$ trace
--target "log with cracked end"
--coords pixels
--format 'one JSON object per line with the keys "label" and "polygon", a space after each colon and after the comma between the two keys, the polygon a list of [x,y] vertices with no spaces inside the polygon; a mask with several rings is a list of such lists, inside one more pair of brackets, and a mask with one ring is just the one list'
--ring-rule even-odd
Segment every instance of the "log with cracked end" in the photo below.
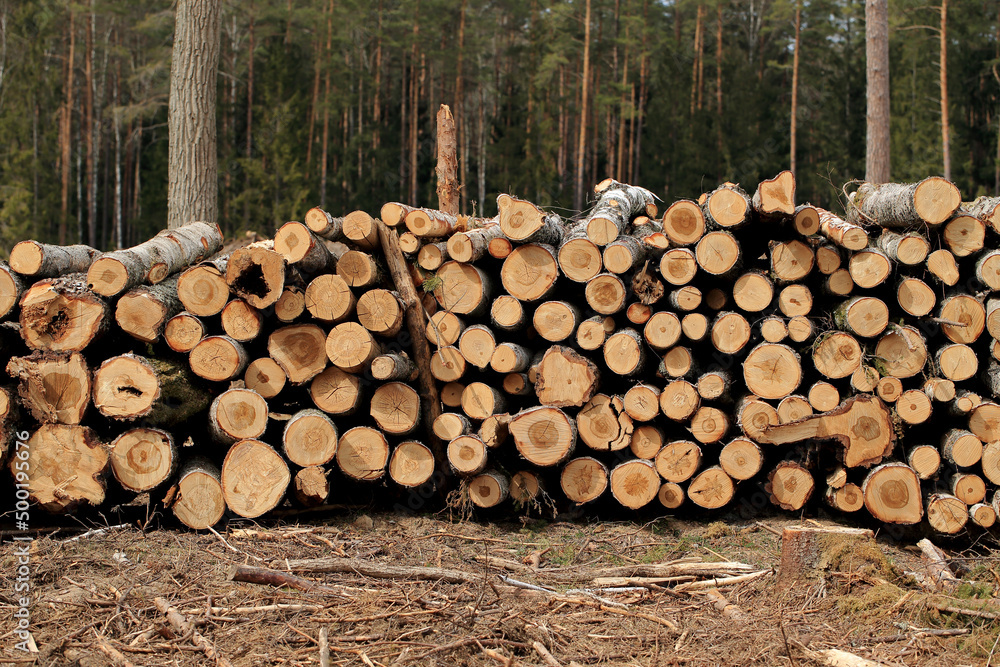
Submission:
{"label": "log with cracked end", "polygon": [[767,444],[784,444],[811,439],[836,440],[844,446],[844,464],[848,467],[866,466],[878,463],[891,452],[896,440],[890,411],[879,398],[868,395],[859,395],[850,398],[839,407],[829,412],[813,415],[793,423],[770,426],[763,429],[758,441]]}

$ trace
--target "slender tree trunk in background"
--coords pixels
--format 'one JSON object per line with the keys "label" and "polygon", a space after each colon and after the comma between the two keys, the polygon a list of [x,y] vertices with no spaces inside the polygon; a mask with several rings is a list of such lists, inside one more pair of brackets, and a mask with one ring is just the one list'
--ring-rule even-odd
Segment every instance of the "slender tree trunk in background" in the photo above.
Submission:
{"label": "slender tree trunk in background", "polygon": [[408,147],[407,138],[407,129],[409,120],[407,110],[407,102],[408,98],[407,85],[409,81],[407,70],[406,56],[404,52],[402,56],[402,73],[400,79],[400,131],[399,180],[399,199],[405,202],[407,198],[407,151]]}
{"label": "slender tree trunk in background", "polygon": [[167,215],[168,228],[174,228],[191,221],[217,222],[218,217],[218,172],[216,126],[216,106],[221,4],[218,0],[178,0],[177,5],[170,80]]}
{"label": "slender tree trunk in background", "polygon": [[[116,63],[113,94],[114,98],[113,122],[115,149],[114,178],[114,245],[117,250],[123,248],[122,236],[123,220],[123,209],[122,200],[123,194],[121,152],[121,119],[119,111],[121,104],[120,94],[121,82],[121,57],[116,57]],[[116,42],[117,50],[121,53],[121,40],[120,31],[116,31]]]}
{"label": "slender tree trunk in background", "polygon": [[[381,142],[381,121],[382,117],[381,108],[382,66],[382,31],[383,13],[382,0],[380,0],[379,4],[375,54],[374,65],[375,75],[373,99],[373,136],[372,145],[373,149],[379,149]],[[373,154],[372,158],[374,161],[375,157]]]}
{"label": "slender tree trunk in background", "polygon": [[[717,142],[717,157],[719,168],[717,175],[717,180],[722,181],[723,159],[724,153],[722,120],[723,104],[722,78],[723,48],[723,21],[722,2],[718,2],[717,6],[716,53],[716,116]],[[798,44],[796,37],[796,45]]]}
{"label": "slender tree trunk in background", "polygon": [[948,0],[942,0],[940,10],[940,65],[939,74],[943,160],[943,175],[946,180],[951,180],[950,137],[950,130],[947,83],[947,20]]}
{"label": "slender tree trunk in background", "polygon": [[69,44],[66,65],[65,101],[60,118],[60,156],[61,178],[61,214],[58,230],[58,236],[59,244],[65,245],[67,240],[69,193],[70,178],[72,113],[74,105],[73,96],[74,87],[73,83],[75,54],[75,26],[74,15],[72,10],[69,15]]}
{"label": "slender tree trunk in background", "polygon": [[321,40],[317,39],[315,45],[315,53],[313,86],[309,118],[308,123],[308,129],[306,153],[306,165],[307,171],[311,166],[311,162],[314,140],[315,125],[319,106],[319,97],[321,78],[321,69],[320,65],[322,52]]}
{"label": "slender tree trunk in background", "polygon": [[245,135],[245,156],[247,164],[244,170],[245,177],[244,184],[244,204],[243,217],[244,227],[249,228],[250,222],[250,201],[248,195],[250,191],[251,183],[249,164],[252,156],[254,73],[255,47],[255,27],[254,4],[252,0],[249,5],[248,50],[247,99],[247,111]]}
{"label": "slender tree trunk in background", "polygon": [[324,80],[323,125],[322,136],[320,173],[320,207],[325,209],[327,199],[328,159],[329,127],[329,108],[331,103],[330,92],[330,58],[332,50],[332,24],[333,0],[327,4],[327,39],[323,63],[326,70]]}
{"label": "slender tree trunk in background", "polygon": [[486,195],[486,152],[485,129],[485,107],[486,103],[484,86],[480,85],[480,99],[478,125],[478,145],[479,143],[477,176],[478,184],[478,210],[481,216],[484,212],[484,203]]}
{"label": "slender tree trunk in background", "polygon": [[560,65],[559,74],[558,94],[559,96],[559,111],[558,124],[559,144],[557,150],[557,173],[561,185],[565,183],[566,165],[567,130],[566,125],[566,112],[564,94],[564,68]]}
{"label": "slender tree trunk in background", "polygon": [[888,40],[888,13],[887,0],[866,0],[867,120],[866,161],[866,180],[875,183],[889,182],[891,170],[890,149],[889,47]]}
{"label": "slender tree trunk in background", "polygon": [[[630,43],[629,38],[629,26],[626,26],[625,35],[625,44],[624,61],[622,79],[622,87],[619,104],[619,121],[617,135],[617,149],[615,177],[620,182],[624,180],[624,175],[625,171],[623,163],[625,157],[624,153],[625,145],[625,128],[626,108],[631,116],[632,109],[631,102],[627,108],[625,93],[628,88],[629,48]],[[632,94],[634,98],[634,88]]]}
{"label": "slender tree trunk in background", "polygon": [[86,200],[80,202],[79,206],[86,206],[87,233],[81,232],[84,242],[93,246],[96,232],[93,228],[95,221],[90,211],[96,211],[96,203],[93,196],[96,176],[95,169],[94,114],[94,73],[93,69],[94,51],[94,14],[90,13],[90,18],[85,27],[84,79],[84,115],[80,130],[83,137],[85,149],[85,186]]}
{"label": "slender tree trunk in background", "polygon": [[457,143],[460,152],[459,167],[460,205],[459,211],[464,213],[467,209],[468,199],[465,187],[467,176],[466,154],[463,150],[465,139],[464,86],[463,66],[467,0],[462,0],[460,6],[457,61],[456,66],[455,93],[455,119],[457,135]]}
{"label": "slender tree trunk in background", "polygon": [[588,101],[591,13],[591,0],[586,0],[584,23],[584,46],[579,133],[577,147],[577,161],[575,179],[573,209],[582,210],[584,202],[584,175],[588,110]]}
{"label": "slender tree trunk in background", "polygon": [[703,49],[703,14],[704,8],[699,1],[696,14],[696,24],[694,38],[690,103],[690,114],[693,115],[697,109],[700,109],[699,94],[701,71],[701,64]]}
{"label": "slender tree trunk in background", "polygon": [[[634,135],[635,139],[635,155],[630,167],[630,182],[635,183],[640,181],[640,169],[643,129],[645,114],[645,106],[647,95],[648,55],[647,42],[649,31],[644,28],[642,34],[642,54],[640,62],[640,79]],[[649,1],[645,0],[643,4],[643,26],[649,26],[648,10],[649,6]]]}
{"label": "slender tree trunk in background", "polygon": [[698,67],[698,81],[697,104],[697,108],[700,112],[703,108],[704,86],[704,61],[706,24],[707,16],[707,9],[703,6],[699,6],[699,10],[698,23],[700,27],[699,52],[697,57]]}
{"label": "slender tree trunk in background", "polygon": [[[133,197],[130,220],[140,220],[142,215],[141,202],[141,157],[143,126],[141,116],[140,115],[139,124],[136,133],[135,146],[133,189],[132,195]],[[132,245],[126,242],[125,246]],[[134,226],[129,227],[130,231]]]}
{"label": "slender tree trunk in background", "polygon": [[[997,143],[996,148],[995,171],[994,195],[1000,195],[1000,111],[997,114]],[[995,31],[995,60],[1000,63],[1000,14],[998,18]],[[994,77],[1000,86],[1000,74],[998,74],[997,64],[994,64],[992,69]]]}
{"label": "slender tree trunk in background", "polygon": [[419,27],[418,19],[419,13],[419,2],[415,10],[412,34],[411,69],[409,143],[409,203],[414,206],[418,205],[417,194],[418,190],[417,186],[418,140],[418,117],[420,84],[419,73],[417,65],[418,57],[418,49]]}
{"label": "slender tree trunk in background", "polygon": [[793,70],[791,100],[790,135],[790,170],[793,176],[796,175],[797,120],[798,98],[798,86],[800,51],[801,7],[801,1],[796,3],[795,24],[795,45],[793,57]]}

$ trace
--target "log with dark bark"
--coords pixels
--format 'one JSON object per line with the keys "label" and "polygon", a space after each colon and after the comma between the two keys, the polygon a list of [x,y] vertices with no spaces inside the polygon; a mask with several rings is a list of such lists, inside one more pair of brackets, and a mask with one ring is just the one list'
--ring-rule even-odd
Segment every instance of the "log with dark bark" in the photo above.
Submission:
{"label": "log with dark bark", "polygon": [[129,421],[141,418],[147,423],[167,427],[176,426],[207,407],[211,397],[208,392],[195,383],[188,368],[182,364],[168,358],[152,357],[142,357],[129,353],[107,359],[94,371],[93,390],[93,405],[103,416],[122,421]]}
{"label": "log with dark bark", "polygon": [[124,332],[143,342],[152,343],[158,340],[168,320],[180,313],[182,306],[177,294],[178,276],[175,275],[158,284],[133,288],[119,299],[116,306],[115,317],[117,324]]}

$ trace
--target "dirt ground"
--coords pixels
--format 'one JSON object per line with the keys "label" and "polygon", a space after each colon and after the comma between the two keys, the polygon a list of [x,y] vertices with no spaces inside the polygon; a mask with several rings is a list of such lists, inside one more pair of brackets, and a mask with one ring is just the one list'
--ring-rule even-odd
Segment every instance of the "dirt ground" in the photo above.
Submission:
{"label": "dirt ground", "polygon": [[[878,540],[886,562],[845,559],[820,582],[781,588],[770,571],[735,585],[718,584],[732,608],[699,590],[684,590],[689,578],[615,592],[592,585],[593,576],[656,563],[740,561],[755,571],[778,567],[781,527],[801,523],[781,516],[741,522],[691,523],[665,517],[646,524],[618,522],[569,523],[526,520],[501,523],[458,521],[442,515],[414,516],[397,513],[350,514],[309,524],[231,524],[219,535],[160,528],[145,533],[129,526],[74,540],[70,531],[39,537],[30,543],[32,596],[30,631],[37,653],[19,652],[10,620],[15,605],[16,545],[7,538],[0,549],[0,664],[77,665],[322,665],[321,632],[326,631],[330,665],[792,665],[819,665],[820,650],[835,648],[888,665],[998,665],[999,601],[984,603],[1000,589],[1000,551],[993,537],[980,538],[955,555],[966,583],[950,597],[925,594],[905,572],[924,568],[912,541]],[[357,573],[308,573],[295,559],[356,558],[367,563],[458,570],[464,580],[421,579],[428,570],[418,568],[389,580]],[[237,564],[292,571],[319,584],[293,588],[232,581],[229,574]],[[157,597],[166,600],[190,626],[177,628],[157,606]],[[962,607],[980,615],[940,612],[935,606]]]}

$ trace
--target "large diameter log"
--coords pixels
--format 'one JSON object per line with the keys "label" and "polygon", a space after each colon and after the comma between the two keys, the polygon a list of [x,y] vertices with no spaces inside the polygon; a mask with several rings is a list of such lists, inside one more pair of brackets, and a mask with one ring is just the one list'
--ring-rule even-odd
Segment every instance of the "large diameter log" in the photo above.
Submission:
{"label": "large diameter log", "polygon": [[614,241],[625,229],[633,217],[655,210],[653,195],[644,188],[613,182],[600,193],[597,202],[585,222],[588,237],[599,246],[604,246]]}
{"label": "large diameter log", "polygon": [[287,382],[287,375],[278,363],[269,357],[262,357],[253,361],[248,365],[244,375],[244,384],[246,388],[255,391],[266,399],[274,398],[281,392]]}
{"label": "large diameter log", "polygon": [[153,428],[134,428],[123,433],[110,444],[110,463],[112,472],[119,483],[127,490],[137,492],[149,491],[160,485],[172,476],[178,465],[178,452],[172,436],[169,432]]}
{"label": "large diameter log", "polygon": [[854,251],[863,249],[868,246],[869,238],[867,233],[862,227],[848,222],[828,210],[818,208],[819,226],[819,233],[838,246]]}
{"label": "large diameter log", "polygon": [[336,457],[339,468],[344,474],[353,479],[365,481],[377,480],[384,476],[389,457],[389,445],[384,435],[381,431],[369,427],[359,426],[346,431],[341,437]]}
{"label": "large diameter log", "polygon": [[378,387],[373,394],[370,403],[370,414],[381,429],[385,432],[392,435],[407,435],[415,430],[419,422],[421,413],[419,395],[415,389],[401,382],[389,382]]}
{"label": "large diameter log", "polygon": [[[99,505],[104,501],[106,488],[105,479],[109,464],[109,455],[106,447],[89,427],[74,425],[43,424],[26,440],[28,457],[26,462],[18,456],[12,456],[9,463],[11,474],[22,484],[26,484],[29,498],[48,512],[57,513],[67,512],[84,503]],[[27,479],[21,482],[26,473]]]}
{"label": "large diameter log", "polygon": [[414,441],[407,441],[399,444],[394,450],[389,462],[389,476],[396,483],[407,488],[412,488],[420,486],[430,480],[434,472],[435,463],[432,451],[424,444]]}
{"label": "large diameter log", "polygon": [[254,439],[244,439],[234,444],[229,450],[222,465],[221,476],[222,488],[227,507],[237,515],[247,518],[256,518],[275,508],[283,498],[291,480],[291,475],[287,464],[281,456],[269,445]]}
{"label": "large diameter log", "polygon": [[283,370],[288,380],[294,384],[301,384],[314,378],[326,368],[328,359],[328,347],[327,336],[319,326],[311,324],[300,324],[278,328],[268,338],[268,354]]}
{"label": "large diameter log", "polygon": [[170,507],[176,518],[187,527],[196,530],[204,530],[219,522],[226,510],[226,503],[222,488],[220,469],[204,457],[197,457],[186,462],[178,474],[174,499]]}
{"label": "large diameter log", "polygon": [[19,274],[37,279],[52,277],[74,273],[86,272],[94,261],[101,255],[100,251],[85,245],[73,245],[67,246],[51,245],[32,240],[25,240],[16,244],[10,251],[10,268]]}
{"label": "large diameter log", "polygon": [[274,239],[274,250],[283,257],[290,265],[294,265],[302,272],[309,274],[332,271],[336,266],[336,259],[320,238],[313,234],[307,225],[300,222],[291,221],[284,224],[276,233]]}
{"label": "large diameter log", "polygon": [[0,318],[7,316],[18,302],[22,295],[25,288],[24,281],[17,275],[5,264],[0,261]]}
{"label": "large diameter log", "polygon": [[303,220],[307,227],[315,234],[325,239],[333,241],[341,241],[344,239],[343,234],[343,218],[334,217],[326,211],[318,207],[314,207],[306,212]]}
{"label": "large diameter log", "polygon": [[263,309],[275,303],[281,295],[285,284],[286,268],[286,261],[281,255],[273,250],[273,241],[261,241],[236,250],[229,257],[226,268],[226,281],[232,291],[256,308]]}
{"label": "large diameter log", "polygon": [[481,508],[491,508],[497,506],[509,497],[510,491],[510,478],[505,474],[496,470],[489,470],[473,477],[468,484],[469,497],[473,504]]}
{"label": "large diameter log", "polygon": [[115,319],[120,328],[128,334],[142,342],[153,343],[159,338],[164,329],[166,322],[181,311],[181,303],[177,295],[178,278],[174,276],[156,285],[135,287],[120,298],[116,306]]}
{"label": "large diameter log", "polygon": [[880,368],[883,375],[901,378],[911,378],[922,370],[926,364],[928,355],[925,339],[916,328],[904,325],[894,325],[891,330],[880,338],[875,349],[875,356],[880,362]]}
{"label": "large diameter log", "polygon": [[679,379],[671,382],[666,385],[660,394],[659,401],[661,410],[665,416],[674,421],[684,422],[689,420],[700,406],[700,396],[695,386],[688,381]]}
{"label": "large diameter log", "polygon": [[955,185],[940,177],[931,177],[914,184],[883,183],[879,184],[863,183],[852,196],[848,211],[847,221],[860,225],[878,225],[891,228],[907,228],[925,224],[933,226],[940,225],[951,217],[961,204],[961,194]]}
{"label": "large diameter log", "polygon": [[970,408],[968,428],[975,436],[984,442],[992,442],[1000,440],[1000,405],[989,402],[983,402]]}
{"label": "large diameter log", "polygon": [[326,503],[331,490],[327,471],[321,466],[309,466],[296,472],[292,485],[292,492],[295,499],[304,507],[317,507]]}
{"label": "large diameter log", "polygon": [[332,274],[321,274],[312,280],[306,288],[304,299],[304,305],[312,317],[326,323],[338,323],[344,320],[354,311],[356,299],[348,284],[341,276]]}
{"label": "large diameter log", "polygon": [[797,463],[790,461],[782,461],[768,475],[768,481],[764,488],[769,494],[769,498],[772,503],[786,510],[793,511],[801,509],[810,498],[815,486],[814,480],[810,472]]}
{"label": "large diameter log", "polygon": [[345,372],[334,366],[330,366],[312,380],[309,391],[314,405],[326,413],[336,415],[352,415],[357,410],[361,400],[360,378],[356,375]]}
{"label": "large diameter log", "polygon": [[642,459],[635,459],[618,464],[613,468],[610,474],[610,486],[613,497],[622,505],[630,509],[638,509],[647,505],[655,499],[660,487],[660,481],[659,476],[654,466],[650,461]]}
{"label": "large diameter log", "polygon": [[975,376],[978,371],[978,358],[973,349],[966,345],[956,344],[942,346],[935,354],[935,365],[941,376],[956,382],[963,381]]}
{"label": "large diameter log", "polygon": [[[684,246],[696,243],[704,234],[706,230],[705,214],[696,202],[688,200],[679,200],[671,205],[664,213],[661,224],[664,233],[673,245]],[[720,219],[727,223],[738,217],[741,223],[747,210],[745,197],[741,199],[737,198],[742,205],[742,213],[733,210],[732,202],[726,199],[732,199],[730,190],[726,190],[714,204]]]}
{"label": "large diameter log", "polygon": [[153,238],[133,248],[106,253],[92,263],[87,272],[87,283],[95,293],[108,297],[114,296],[143,282],[158,283],[177,271],[211,256],[221,247],[223,239],[221,231],[217,224],[205,222],[192,222],[178,228],[162,231]]}
{"label": "large diameter log", "polygon": [[735,490],[735,485],[732,480],[723,469],[717,466],[713,466],[704,470],[696,475],[690,482],[687,488],[687,496],[694,504],[706,509],[717,509],[726,505],[732,500]]}
{"label": "large diameter log", "polygon": [[31,349],[58,351],[81,351],[107,330],[110,322],[109,307],[105,300],[88,288],[81,273],[38,281],[23,293],[20,300],[20,322],[22,339]]}
{"label": "large diameter log", "polygon": [[35,352],[28,356],[11,358],[6,367],[6,373],[19,380],[18,391],[22,404],[28,409],[35,420],[45,423],[80,424],[90,403],[91,387],[90,373],[86,362],[79,352],[66,353]]}
{"label": "large diameter log", "polygon": [[592,361],[567,347],[557,345],[548,348],[536,368],[534,388],[540,404],[555,407],[580,407],[587,403],[593,396],[599,385],[600,377],[598,368]]}
{"label": "large diameter log", "polygon": [[469,314],[480,314],[488,306],[491,289],[491,282],[486,273],[473,265],[452,261],[448,261],[434,274],[440,283],[434,290],[434,294],[441,308],[460,315]]}
{"label": "large diameter log", "polygon": [[373,359],[381,353],[381,346],[363,326],[356,322],[344,322],[334,327],[327,337],[325,347],[327,355],[333,365],[347,372],[358,373],[365,369]]}
{"label": "large diameter log", "polygon": [[605,464],[592,457],[579,457],[570,461],[564,466],[560,475],[560,486],[566,498],[576,505],[581,505],[596,500],[606,491],[608,484],[608,471]]}
{"label": "large diameter log", "polygon": [[214,440],[222,444],[232,444],[241,440],[257,438],[264,433],[268,420],[268,407],[266,401],[257,393],[248,389],[232,388],[218,395],[212,402],[208,412],[209,432]]}
{"label": "large diameter log", "polygon": [[683,440],[666,443],[657,453],[655,457],[655,466],[658,473],[663,479],[669,482],[679,483],[689,480],[700,468],[702,460],[702,453],[700,447],[694,442]]}
{"label": "large diameter log", "polygon": [[519,300],[530,302],[545,298],[552,291],[559,273],[555,249],[550,246],[535,244],[526,244],[518,247],[505,259],[500,272],[501,278],[505,291]]}
{"label": "large diameter log", "polygon": [[779,399],[788,396],[799,386],[802,376],[801,362],[798,354],[787,345],[763,343],[751,350],[743,364],[744,380],[748,389],[758,396],[768,399]]}
{"label": "large diameter log", "polygon": [[915,471],[903,463],[887,463],[874,468],[867,476],[862,486],[862,490],[866,507],[873,517],[884,523],[903,524],[918,524],[923,516],[923,506],[919,479]]}
{"label": "large diameter log", "polygon": [[289,461],[301,467],[320,466],[329,463],[336,454],[338,443],[338,429],[331,419],[317,409],[303,409],[296,413],[286,422],[282,436],[282,450]]}
{"label": "large diameter log", "polygon": [[834,440],[844,445],[844,463],[847,467],[868,466],[879,462],[892,451],[895,439],[891,413],[879,398],[868,395],[858,395],[847,400],[838,408],[828,412],[807,417],[797,422],[766,427],[757,439],[760,443],[775,444],[785,444],[814,438]]}
{"label": "large diameter log", "polygon": [[226,381],[234,379],[244,371],[249,361],[246,351],[242,344],[227,336],[210,336],[201,340],[191,351],[189,355],[189,364],[193,373],[202,378],[213,381]]}
{"label": "large diameter log", "polygon": [[557,407],[539,406],[522,411],[513,417],[508,427],[520,455],[530,463],[540,466],[551,466],[560,464],[571,455],[576,443],[577,435],[577,426],[574,420]]}
{"label": "large diameter log", "polygon": [[733,228],[741,226],[748,221],[751,205],[750,198],[738,185],[726,182],[706,196],[702,208],[707,224],[712,227]]}
{"label": "large diameter log", "polygon": [[625,411],[622,399],[617,396],[608,396],[604,394],[596,394],[581,408],[576,421],[580,439],[590,448],[600,451],[616,451],[627,448],[630,444],[634,428],[632,420]]}
{"label": "large diameter log", "polygon": [[178,278],[177,295],[186,310],[199,317],[206,317],[218,314],[230,299],[230,289],[225,276],[229,255],[224,256],[193,266],[183,271]]}

